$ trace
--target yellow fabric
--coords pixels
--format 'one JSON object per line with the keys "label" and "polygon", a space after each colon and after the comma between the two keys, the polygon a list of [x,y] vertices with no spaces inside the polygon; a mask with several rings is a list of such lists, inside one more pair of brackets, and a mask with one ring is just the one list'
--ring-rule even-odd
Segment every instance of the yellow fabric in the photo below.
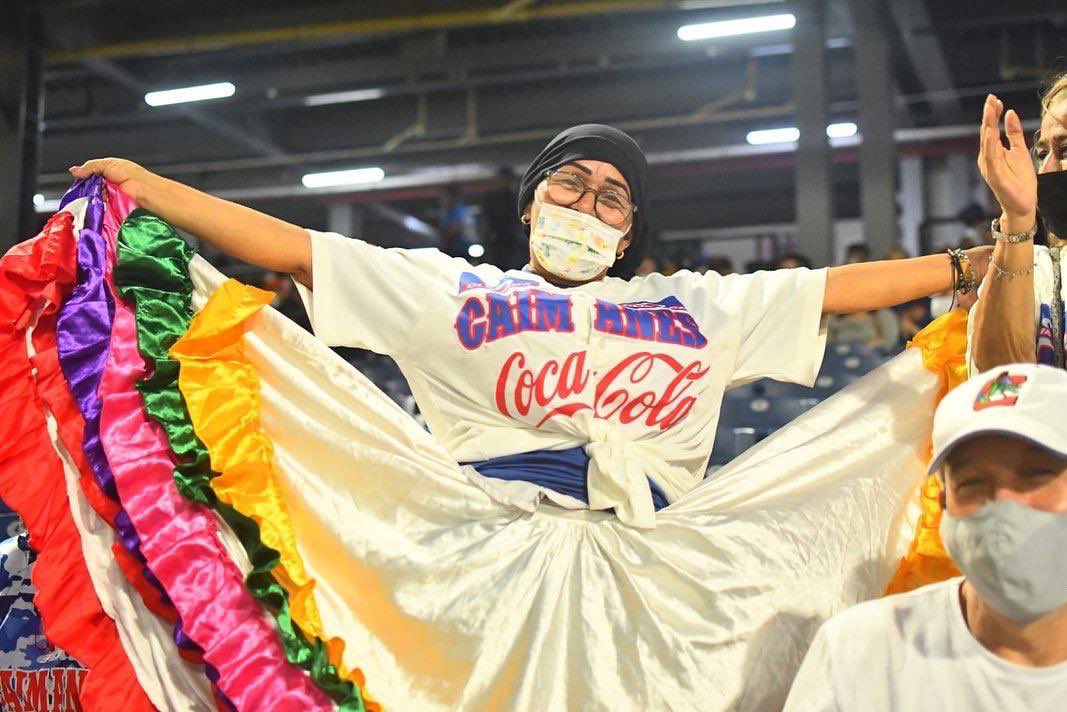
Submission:
{"label": "yellow fabric", "polygon": [[[258,523],[263,542],[280,553],[280,560],[272,573],[289,594],[292,619],[309,636],[324,640],[329,658],[342,676],[365,689],[365,679],[360,669],[347,670],[343,664],[344,642],[339,638],[326,638],[313,593],[315,583],[306,572],[291,525],[289,512],[280,492],[273,470],[274,449],[271,440],[260,431],[259,376],[244,354],[241,339],[249,321],[275,295],[230,279],[222,285],[192,320],[186,333],[170,348],[169,355],[180,363],[179,384],[195,431],[209,451],[212,469],[221,474],[211,483],[218,497]],[[363,694],[368,710],[378,706]]]}
{"label": "yellow fabric", "polygon": [[[921,512],[914,538],[907,555],[903,557],[886,591],[886,595],[909,591],[924,585],[961,575],[945,550],[939,534],[941,511],[940,498],[943,487],[936,475],[929,475],[920,489],[920,503]],[[966,349],[968,315],[963,309],[956,309],[938,318],[921,331],[909,342],[908,347],[921,349],[924,367],[942,378],[942,384],[937,397],[938,401],[952,389],[967,379]]]}

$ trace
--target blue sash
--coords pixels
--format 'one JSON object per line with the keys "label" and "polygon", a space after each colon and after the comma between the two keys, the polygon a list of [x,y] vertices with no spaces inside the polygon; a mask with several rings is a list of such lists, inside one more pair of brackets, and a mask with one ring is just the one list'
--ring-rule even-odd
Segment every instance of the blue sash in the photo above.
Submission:
{"label": "blue sash", "polygon": [[[523,480],[568,495],[588,504],[587,474],[589,459],[581,446],[562,450],[538,450],[492,458],[484,461],[463,463],[471,466],[483,476],[507,480]],[[668,502],[662,490],[652,481],[648,479],[655,511],[667,506]]]}

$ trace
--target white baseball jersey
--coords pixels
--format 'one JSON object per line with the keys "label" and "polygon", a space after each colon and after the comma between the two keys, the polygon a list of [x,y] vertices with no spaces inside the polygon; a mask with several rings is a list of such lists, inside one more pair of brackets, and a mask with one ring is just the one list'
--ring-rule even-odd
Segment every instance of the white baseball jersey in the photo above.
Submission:
{"label": "white baseball jersey", "polygon": [[820,366],[826,340],[821,317],[827,271],[799,269],[726,276],[683,271],[669,277],[657,274],[626,280],[610,277],[573,288],[557,287],[531,272],[476,266],[433,250],[385,249],[336,234],[311,231],[314,292],[301,288],[315,334],[329,344],[360,347],[393,357],[405,375],[430,430],[458,462],[473,462],[522,452],[583,447],[590,458],[587,479],[591,509],[614,508],[621,521],[635,526],[654,527],[654,510],[646,476],[657,483],[671,503],[702,480],[712,447],[722,398],[727,388],[764,377],[812,385]]}

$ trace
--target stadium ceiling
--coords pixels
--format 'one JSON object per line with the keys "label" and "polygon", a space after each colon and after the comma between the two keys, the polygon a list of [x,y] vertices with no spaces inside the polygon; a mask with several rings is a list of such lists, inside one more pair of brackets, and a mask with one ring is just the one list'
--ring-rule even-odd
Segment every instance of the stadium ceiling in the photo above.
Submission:
{"label": "stadium ceiling", "polygon": [[[660,227],[678,229],[715,220],[736,223],[790,219],[792,182],[789,151],[747,146],[745,136],[751,130],[789,126],[793,119],[791,30],[692,42],[680,41],[676,30],[686,24],[791,12],[789,1],[513,0],[384,1],[188,0],[169,2],[110,0],[43,0],[40,4],[45,88],[40,188],[54,194],[66,183],[65,166],[91,156],[124,156],[180,180],[299,218],[338,200],[392,202],[405,214],[428,211],[443,183],[460,182],[473,192],[502,164],[521,169],[551,135],[572,124],[593,121],[615,124],[635,135],[653,158]],[[948,151],[969,143],[986,92],[995,91],[1027,119],[1038,115],[1038,88],[1050,69],[1067,67],[1067,4],[1059,0],[1005,3],[1000,0],[892,0],[879,21],[890,42],[901,150]],[[857,86],[850,1],[827,2],[827,79],[831,121],[856,120]],[[311,192],[300,184],[304,173],[366,166],[383,167],[388,180],[373,191]],[[227,99],[154,107],[144,102],[147,91],[214,83],[232,82],[236,92]],[[857,178],[847,145],[837,151],[835,177],[839,214],[855,212]]]}

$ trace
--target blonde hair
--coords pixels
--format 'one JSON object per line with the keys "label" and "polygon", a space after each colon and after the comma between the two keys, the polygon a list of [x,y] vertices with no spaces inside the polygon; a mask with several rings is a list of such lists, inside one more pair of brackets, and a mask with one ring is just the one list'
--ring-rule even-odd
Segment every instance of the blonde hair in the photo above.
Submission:
{"label": "blonde hair", "polygon": [[1057,102],[1061,97],[1067,101],[1067,71],[1053,78],[1041,98],[1042,108],[1042,117],[1050,111],[1052,104]]}

